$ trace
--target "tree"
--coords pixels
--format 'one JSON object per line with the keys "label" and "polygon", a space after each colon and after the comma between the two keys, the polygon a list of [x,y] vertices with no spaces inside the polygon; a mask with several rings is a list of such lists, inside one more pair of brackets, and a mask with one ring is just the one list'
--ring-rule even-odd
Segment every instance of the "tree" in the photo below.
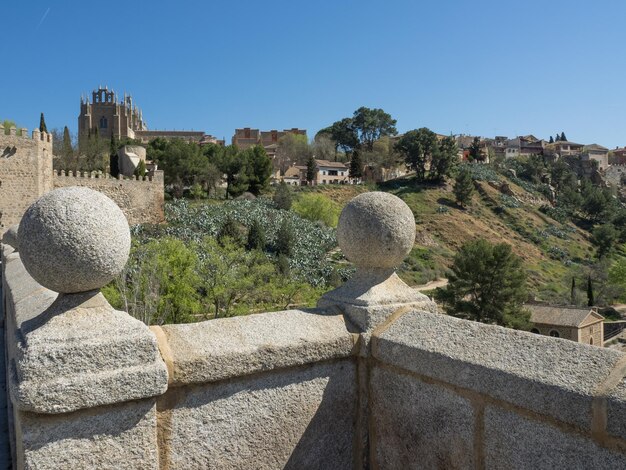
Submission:
{"label": "tree", "polygon": [[257,196],[268,187],[270,177],[272,173],[272,163],[265,150],[261,145],[257,145],[244,151],[241,157],[244,162],[246,178],[248,189],[251,193]]}
{"label": "tree", "polygon": [[560,137],[560,141],[567,141],[567,139],[564,133],[565,132],[561,132]]}
{"label": "tree", "polygon": [[372,109],[365,107],[361,107],[354,112],[352,120],[352,126],[358,136],[360,145],[366,149],[372,151],[374,142],[383,136],[397,135],[397,130],[395,126],[397,121],[382,109],[376,108]]}
{"label": "tree", "polygon": [[474,190],[473,180],[471,174],[469,170],[464,168],[456,175],[455,182],[453,188],[453,192],[455,196],[457,203],[464,206],[470,201]]}
{"label": "tree", "polygon": [[273,201],[275,205],[278,209],[287,210],[291,209],[292,201],[292,194],[291,190],[285,181],[281,181],[276,189],[273,197]]}
{"label": "tree", "polygon": [[426,168],[427,164],[431,159],[433,154],[437,153],[439,149],[435,133],[426,128],[417,129],[409,131],[403,135],[396,145],[396,149],[404,156],[406,165],[416,172],[416,178],[420,181],[425,179],[426,175]]}
{"label": "tree", "polygon": [[327,197],[321,194],[303,193],[296,201],[293,206],[293,211],[304,218],[315,222],[319,221],[330,227],[336,227],[341,210],[341,206]]}
{"label": "tree", "polygon": [[44,113],[43,112],[40,114],[40,118],[39,131],[42,132],[48,132],[44,117]]}
{"label": "tree", "polygon": [[349,174],[350,178],[357,179],[363,177],[363,162],[362,162],[360,153],[358,150],[353,152],[351,157],[349,170]]}
{"label": "tree", "polygon": [[144,178],[147,172],[145,161],[144,159],[140,160],[137,166],[134,171],[134,175],[139,178],[142,179]]}
{"label": "tree", "polygon": [[293,164],[303,164],[311,154],[311,149],[308,143],[305,135],[290,133],[288,133],[278,141],[276,152],[276,158],[277,166],[282,175]]}
{"label": "tree", "polygon": [[562,139],[560,139],[560,135],[561,134],[557,133],[554,140],[556,141],[554,142],[558,142]]}
{"label": "tree", "polygon": [[550,144],[554,143],[554,140],[552,136],[550,136],[549,141]]}
{"label": "tree", "polygon": [[313,155],[310,155],[307,160],[306,165],[306,179],[308,184],[311,185],[313,181],[317,179],[318,168],[315,160]]}
{"label": "tree", "polygon": [[593,229],[591,240],[593,244],[597,246],[597,257],[602,258],[610,252],[617,241],[619,237],[619,233],[611,223],[605,223]]}
{"label": "tree", "polygon": [[226,239],[230,240],[230,243],[241,244],[242,240],[241,226],[229,214],[225,219],[221,227],[218,231],[216,235],[217,240],[223,247],[225,243],[227,243]]}
{"label": "tree", "polygon": [[11,120],[5,119],[0,124],[1,125],[3,126],[5,135],[9,135],[11,127],[16,127],[17,132],[19,132],[19,129],[15,122]]}
{"label": "tree", "polygon": [[259,221],[254,219],[248,233],[248,236],[246,246],[247,250],[264,250],[266,246],[266,237],[265,232]]}
{"label": "tree", "polygon": [[469,158],[470,162],[479,161],[484,161],[484,158],[481,151],[480,146],[480,141],[479,137],[474,137],[474,138],[469,148]]}
{"label": "tree", "polygon": [[220,153],[216,159],[216,164],[220,171],[226,175],[226,199],[228,199],[229,195],[236,196],[246,191],[248,187],[248,183],[246,178],[242,171],[244,167],[244,161],[236,146],[226,146]]}
{"label": "tree", "polygon": [[570,297],[570,303],[573,305],[575,305],[576,295],[576,287],[575,278],[576,277],[572,276],[571,288]]}
{"label": "tree", "polygon": [[591,277],[589,274],[588,279],[587,288],[587,292],[588,306],[590,307],[594,306],[594,300],[593,287]]}
{"label": "tree", "polygon": [[453,137],[450,136],[443,138],[439,144],[439,150],[431,156],[430,174],[428,175],[435,181],[443,181],[445,178],[450,176],[455,169],[458,163],[458,151],[456,143]]}
{"label": "tree", "polygon": [[291,225],[287,219],[284,219],[276,234],[275,247],[275,251],[278,256],[283,255],[290,258],[293,254],[295,238]]}
{"label": "tree", "polygon": [[451,315],[487,323],[492,323],[515,328],[525,329],[529,327],[529,313],[521,307],[526,298],[526,275],[520,258],[513,254],[510,245],[504,243],[493,245],[482,238],[464,244],[455,257],[449,278],[449,284],[443,289],[437,289],[437,296],[445,305],[446,313]]}
{"label": "tree", "polygon": [[341,148],[344,153],[348,153],[358,146],[359,142],[358,134],[354,126],[353,118],[346,118],[335,122],[330,126],[319,131],[315,136],[326,135],[335,143],[335,154],[337,153],[337,149]]}

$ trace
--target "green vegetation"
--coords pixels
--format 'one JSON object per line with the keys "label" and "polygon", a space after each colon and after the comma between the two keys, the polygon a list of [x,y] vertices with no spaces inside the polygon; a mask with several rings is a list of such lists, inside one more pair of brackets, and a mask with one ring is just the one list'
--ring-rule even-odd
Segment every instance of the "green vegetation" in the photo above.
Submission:
{"label": "green vegetation", "polygon": [[[446,137],[439,141],[435,133],[426,128],[421,128],[415,130],[409,131],[403,135],[396,145],[396,149],[404,156],[406,165],[416,173],[416,180],[423,181],[429,179],[433,181],[440,182],[453,173],[458,159],[456,145],[452,137]],[[429,169],[427,174],[427,165]]]}
{"label": "green vegetation", "polygon": [[521,307],[526,298],[526,277],[521,259],[512,252],[511,246],[505,243],[492,245],[483,238],[465,243],[456,255],[449,276],[449,283],[445,288],[436,290],[436,298],[443,303],[446,313],[463,318],[520,329],[528,329],[530,314]]}
{"label": "green vegetation", "polygon": [[273,198],[273,202],[278,209],[287,210],[291,208],[293,199],[291,190],[285,182],[281,180],[275,191]]}
{"label": "green vegetation", "polygon": [[321,194],[302,193],[293,205],[293,211],[302,217],[311,221],[319,221],[330,227],[336,227],[341,209],[339,205],[327,197]]}
{"label": "green vegetation", "polygon": [[160,226],[143,225],[132,227],[133,244],[129,261],[123,273],[102,291],[115,308],[126,308],[132,315],[149,324],[177,323],[263,311],[283,309],[293,306],[313,306],[323,292],[351,275],[352,269],[349,265],[336,262],[327,254],[337,247],[333,229],[302,218],[294,212],[274,208],[272,201],[261,198],[251,201],[228,201],[221,204],[202,204],[193,206],[185,200],[177,200],[166,204],[168,225]]}

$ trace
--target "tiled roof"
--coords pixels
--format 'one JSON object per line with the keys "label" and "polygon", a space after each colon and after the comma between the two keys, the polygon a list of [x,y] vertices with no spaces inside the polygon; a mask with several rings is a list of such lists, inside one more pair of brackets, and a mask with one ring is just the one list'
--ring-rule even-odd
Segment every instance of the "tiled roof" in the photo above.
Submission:
{"label": "tiled roof", "polygon": [[531,311],[531,322],[539,324],[562,326],[579,327],[586,321],[589,316],[598,320],[603,318],[590,308],[583,308],[563,306],[556,306],[532,304],[527,304],[524,306]]}
{"label": "tiled roof", "polygon": [[326,160],[320,160],[316,159],[315,161],[316,161],[318,167],[328,167],[342,169],[347,169],[346,165],[344,163],[338,162],[333,162]]}

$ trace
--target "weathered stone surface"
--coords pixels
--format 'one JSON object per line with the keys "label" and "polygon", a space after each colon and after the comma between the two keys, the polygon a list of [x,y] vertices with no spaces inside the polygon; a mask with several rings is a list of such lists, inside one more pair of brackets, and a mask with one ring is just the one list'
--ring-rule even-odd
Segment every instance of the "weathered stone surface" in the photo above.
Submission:
{"label": "weathered stone surface", "polygon": [[172,389],[159,401],[161,467],[173,470],[206,469],[352,469],[355,408],[357,404],[355,366],[351,359],[336,362],[321,364],[245,377],[239,380]]}
{"label": "weathered stone surface", "polygon": [[371,382],[371,428],[375,436],[371,442],[375,445],[376,468],[387,469],[417,469],[436,468],[455,469],[474,468],[476,458],[474,454],[475,412],[469,401],[444,388],[434,385],[427,384],[417,379],[375,367],[372,371]]}
{"label": "weathered stone surface", "polygon": [[82,469],[86,470],[101,469],[113,470],[124,469],[159,469],[156,428],[156,409],[155,398],[136,402],[132,402],[62,415],[40,415],[24,412],[19,413],[20,428],[18,437],[24,451],[20,453],[20,468],[49,470],[70,469]]}
{"label": "weathered stone surface", "polygon": [[16,335],[17,353],[14,359],[14,381],[11,385],[12,398],[18,409],[43,413],[58,413],[158,395],[164,393],[167,387],[167,371],[158,351],[155,337],[144,324],[125,313],[116,311],[110,307],[100,293],[83,295],[60,296],[48,309],[35,318],[19,323],[19,329]]}
{"label": "weathered stone surface", "polygon": [[40,286],[27,274],[16,252],[4,257],[4,285],[7,309],[7,351],[12,369],[10,385],[11,396],[16,408],[41,413],[58,413],[158,395],[167,389],[167,370],[158,350],[156,339],[147,326],[123,312],[115,311],[98,292],[56,296],[54,292]]}
{"label": "weathered stone surface", "polygon": [[388,193],[380,192],[368,192],[353,198],[344,208],[340,216],[337,229],[337,237],[340,248],[346,257],[356,265],[363,268],[393,268],[399,265],[410,251],[413,246],[416,231],[414,217],[409,207],[399,198]]}
{"label": "weathered stone surface", "polygon": [[589,431],[591,424],[591,402],[596,389],[608,376],[612,368],[624,356],[619,352],[580,344],[566,340],[544,337],[495,326],[457,319],[444,315],[413,311],[403,316],[394,323],[379,337],[372,339],[372,353],[378,360],[445,382],[480,392],[581,427]]}
{"label": "weathered stone surface", "polygon": [[342,315],[324,315],[316,313],[291,310],[287,311],[250,315],[243,317],[228,318],[190,324],[165,325],[161,327],[165,334],[171,354],[173,368],[172,381],[177,384],[202,383],[285,367],[350,356],[354,346],[354,336],[347,331]]}
{"label": "weathered stone surface", "polygon": [[357,266],[357,272],[348,282],[323,296],[318,303],[318,307],[326,309],[337,308],[348,316],[350,320],[360,331],[368,332],[385,321],[388,317],[401,308],[411,307],[436,312],[436,306],[428,297],[407,286],[394,272],[394,268],[399,265],[412,248],[415,237],[415,221],[411,210],[401,199],[388,193],[376,192],[368,192],[360,195],[351,200],[342,211],[337,230],[337,238],[341,249],[345,256]]}
{"label": "weathered stone surface", "polygon": [[18,234],[18,243],[22,248],[20,252],[21,259],[31,276],[41,285],[57,292],[67,293],[84,292],[102,287],[124,268],[130,248],[130,232],[125,216],[114,202],[99,192],[86,188],[71,187],[52,191],[44,195],[28,208],[21,221]]}
{"label": "weathered stone surface", "polygon": [[2,243],[11,247],[17,250],[18,248],[18,231],[19,225],[11,225],[7,230],[2,237]]}
{"label": "weathered stone surface", "polygon": [[607,398],[607,431],[608,433],[626,440],[626,379],[622,379],[616,388],[611,392]]}
{"label": "weathered stone surface", "polygon": [[360,331],[370,331],[382,323],[397,310],[408,307],[433,312],[437,311],[436,304],[425,295],[408,286],[391,270],[360,270],[343,285],[323,295],[316,305],[320,308],[327,309],[335,307],[342,311]]}
{"label": "weathered stone surface", "polygon": [[599,446],[592,441],[574,433],[568,433],[548,424],[532,421],[509,411],[489,406],[485,409],[485,429],[484,446],[485,468],[519,470],[526,469],[611,469],[626,468],[626,455]]}

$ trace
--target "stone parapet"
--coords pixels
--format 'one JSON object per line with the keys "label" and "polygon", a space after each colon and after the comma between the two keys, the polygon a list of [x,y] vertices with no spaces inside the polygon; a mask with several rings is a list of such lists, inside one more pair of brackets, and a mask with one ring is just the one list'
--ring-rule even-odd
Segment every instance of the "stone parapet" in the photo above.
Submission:
{"label": "stone parapet", "polygon": [[198,323],[157,326],[151,327],[157,336],[162,354],[167,360],[170,373],[170,383],[174,386],[213,382],[283,368],[293,367],[316,362],[347,358],[352,355],[357,338],[346,329],[345,321],[342,315],[330,315],[320,311],[308,311],[291,310],[279,312],[256,314],[243,317],[219,319]]}
{"label": "stone parapet", "polygon": [[[626,372],[626,355],[615,351],[454,318],[421,311],[409,311],[371,339],[374,364],[371,384],[376,452],[381,466],[401,464],[406,456],[396,455],[386,447],[407,446],[410,453],[428,453],[429,458],[449,456],[448,467],[466,466],[477,461],[490,467],[527,468],[559,463],[559,457],[574,452],[580,459],[583,454],[578,448],[591,452],[590,462],[608,462],[620,466],[626,465],[626,442],[624,433],[626,418],[624,376]],[[414,396],[423,404],[409,409],[402,404]],[[426,432],[429,421],[442,419],[435,433]],[[534,459],[537,449],[550,450],[554,455]],[[515,452],[501,452],[513,441]],[[464,416],[464,424],[450,425]],[[518,438],[502,437],[519,432]],[[405,410],[397,414],[397,406]]]}

